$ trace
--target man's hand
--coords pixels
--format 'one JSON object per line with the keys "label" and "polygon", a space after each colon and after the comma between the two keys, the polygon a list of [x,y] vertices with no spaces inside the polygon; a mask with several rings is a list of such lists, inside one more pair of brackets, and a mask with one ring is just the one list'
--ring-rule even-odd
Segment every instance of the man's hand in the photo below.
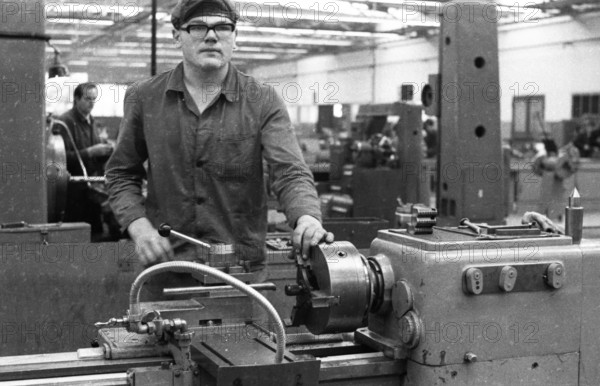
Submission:
{"label": "man's hand", "polygon": [[172,248],[168,239],[159,235],[157,229],[155,229],[147,218],[143,217],[132,222],[128,227],[128,231],[130,236],[136,245],[136,249],[140,258],[141,263],[145,266],[149,266],[159,262],[173,260],[174,256]]}
{"label": "man's hand", "polygon": [[303,215],[297,220],[292,239],[294,249],[301,252],[304,259],[308,258],[308,251],[311,246],[316,246],[319,242],[324,241],[331,244],[334,240],[334,236],[331,232],[327,232],[322,226],[319,220],[309,215]]}
{"label": "man's hand", "polygon": [[87,153],[88,151],[89,156],[93,158],[98,157],[102,157],[110,155],[113,151],[113,146],[110,144],[104,143],[100,143],[87,148],[86,149]]}

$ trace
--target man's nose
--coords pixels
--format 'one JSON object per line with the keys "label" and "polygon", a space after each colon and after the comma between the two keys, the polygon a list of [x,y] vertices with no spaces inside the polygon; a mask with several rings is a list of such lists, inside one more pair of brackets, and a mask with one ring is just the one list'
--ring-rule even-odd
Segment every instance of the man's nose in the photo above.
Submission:
{"label": "man's nose", "polygon": [[205,41],[209,39],[212,40],[216,41],[217,40],[217,36],[215,31],[216,30],[212,29],[208,31],[204,38]]}

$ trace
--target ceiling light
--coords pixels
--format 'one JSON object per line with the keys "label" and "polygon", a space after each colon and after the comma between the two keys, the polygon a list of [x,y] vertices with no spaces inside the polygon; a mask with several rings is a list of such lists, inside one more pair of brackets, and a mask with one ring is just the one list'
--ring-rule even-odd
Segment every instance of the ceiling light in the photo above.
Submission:
{"label": "ceiling light", "polygon": [[67,63],[72,66],[88,66],[89,64],[89,62],[85,60],[71,60]]}
{"label": "ceiling light", "polygon": [[236,40],[239,42],[264,43],[271,44],[280,44],[301,45],[344,46],[349,46],[354,45],[352,41],[343,40],[321,39],[297,38],[287,37],[283,37],[277,38],[265,36],[238,36]]}
{"label": "ceiling light", "polygon": [[83,19],[67,18],[62,18],[58,19],[49,19],[46,21],[50,24],[79,24],[97,26],[112,26],[114,23],[114,21],[110,20]]}

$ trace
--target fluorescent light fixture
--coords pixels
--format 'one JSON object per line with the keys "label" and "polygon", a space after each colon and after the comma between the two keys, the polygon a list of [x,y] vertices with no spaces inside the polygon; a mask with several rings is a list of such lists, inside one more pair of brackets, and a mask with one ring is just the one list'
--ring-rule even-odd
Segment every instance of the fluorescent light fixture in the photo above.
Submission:
{"label": "fluorescent light fixture", "polygon": [[350,41],[344,40],[317,39],[301,38],[285,37],[285,38],[262,36],[238,36],[236,40],[240,42],[276,44],[304,45],[329,46],[338,46],[345,47],[353,45],[354,43]]}
{"label": "fluorescent light fixture", "polygon": [[[121,48],[151,48],[151,43],[147,42],[116,42],[118,43],[114,43],[114,46]],[[157,43],[157,48],[160,49],[168,49],[172,48],[174,49],[176,48],[174,44],[170,43]]]}
{"label": "fluorescent light fixture", "polygon": [[[46,47],[45,49],[45,53],[54,53],[55,51],[54,49],[50,47]],[[72,51],[71,48],[62,48],[61,46],[61,52],[70,52]],[[54,43],[54,41],[51,42]]]}
{"label": "fluorescent light fixture", "polygon": [[49,28],[45,31],[50,33],[50,35],[55,36],[77,36],[98,35],[102,35],[105,33],[100,29],[87,28],[79,29],[65,29]]}
{"label": "fluorescent light fixture", "polygon": [[272,60],[276,59],[279,55],[272,53],[246,53],[236,52],[233,54],[233,58],[239,59],[260,60]]}
{"label": "fluorescent light fixture", "polygon": [[78,24],[82,25],[103,26],[111,26],[115,23],[113,20],[109,20],[87,19],[65,18],[55,19],[48,19],[46,23],[53,24]]}
{"label": "fluorescent light fixture", "polygon": [[158,64],[177,64],[182,61],[180,60],[164,58],[158,58],[157,61]]}
{"label": "fluorescent light fixture", "polygon": [[[164,33],[160,32],[156,34],[157,38],[162,39],[172,39],[173,37],[174,36],[170,33]],[[151,32],[147,32],[141,31],[136,33],[136,36],[140,38],[151,38]]]}
{"label": "fluorescent light fixture", "polygon": [[125,62],[111,61],[102,64],[103,67],[107,66],[114,67],[123,67],[140,68],[144,68],[148,66],[146,63],[140,62]]}
{"label": "fluorescent light fixture", "polygon": [[334,30],[336,31],[324,30],[316,30],[315,33],[317,35],[329,35],[344,36],[353,37],[376,38],[391,38],[399,36],[395,33],[376,32],[354,31],[340,31]]}
{"label": "fluorescent light fixture", "polygon": [[248,52],[269,52],[285,54],[305,54],[309,52],[307,49],[291,48],[283,48],[265,47],[239,46],[237,51]]}
{"label": "fluorescent light fixture", "polygon": [[52,39],[53,44],[58,45],[72,45],[73,42],[71,40],[67,39]]}
{"label": "fluorescent light fixture", "polygon": [[397,34],[391,33],[384,33],[357,31],[325,30],[327,29],[310,29],[288,28],[262,27],[256,27],[244,25],[245,26],[238,26],[237,29],[244,32],[265,33],[271,34],[290,35],[297,37],[300,35],[322,35],[337,36],[360,37],[370,38],[383,37],[390,37],[397,36]]}
{"label": "fluorescent light fixture", "polygon": [[242,5],[238,8],[241,20],[251,22],[262,19],[269,21],[276,19],[282,19],[288,22],[293,22],[301,20],[305,20],[326,23],[352,22],[366,24],[377,24],[384,20],[393,18],[385,12],[368,10],[360,10],[352,6],[350,2],[340,1],[325,2],[321,3],[310,0],[296,0],[292,2],[282,3],[265,0],[252,1],[245,0],[237,2]]}
{"label": "fluorescent light fixture", "polygon": [[379,3],[386,5],[401,7],[405,6],[410,7],[407,9],[416,10],[428,10],[437,9],[442,6],[443,6],[443,2],[424,0],[417,1],[415,0],[353,0],[354,3],[362,4]]}

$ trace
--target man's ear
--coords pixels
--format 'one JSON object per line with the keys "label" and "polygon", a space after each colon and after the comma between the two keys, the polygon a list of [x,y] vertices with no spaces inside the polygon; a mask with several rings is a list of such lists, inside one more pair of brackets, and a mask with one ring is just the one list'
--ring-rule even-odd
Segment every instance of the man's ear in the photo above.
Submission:
{"label": "man's ear", "polygon": [[182,45],[181,40],[181,31],[176,29],[173,29],[172,32],[173,37],[175,46],[180,49]]}
{"label": "man's ear", "polygon": [[237,27],[234,32],[233,39],[233,49],[236,50],[237,50],[238,47],[236,43],[236,40],[238,33]]}

